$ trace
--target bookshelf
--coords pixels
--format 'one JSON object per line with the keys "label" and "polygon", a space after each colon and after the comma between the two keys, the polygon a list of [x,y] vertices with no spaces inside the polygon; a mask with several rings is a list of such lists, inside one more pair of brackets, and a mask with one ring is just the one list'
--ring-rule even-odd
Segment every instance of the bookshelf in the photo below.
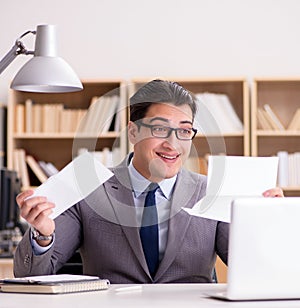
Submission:
{"label": "bookshelf", "polygon": [[[277,155],[278,152],[283,151],[289,154],[300,152],[300,129],[290,129],[290,125],[300,106],[300,77],[298,78],[254,78],[252,85],[251,110],[251,156],[272,156]],[[272,110],[283,126],[283,129],[277,126],[269,128],[263,127],[258,118],[258,110],[263,109],[266,104],[270,106]],[[300,185],[288,185],[286,187],[282,187],[286,196],[300,196]],[[293,168],[297,172],[299,173],[299,169]],[[296,122],[300,123],[300,119]]]}
{"label": "bookshelf", "polygon": [[[50,162],[59,170],[71,161],[81,148],[85,148],[91,151],[99,151],[105,148],[113,149],[115,147],[119,148],[120,157],[124,156],[127,152],[127,147],[126,126],[127,122],[126,107],[126,87],[124,81],[120,80],[83,80],[82,82],[84,87],[83,91],[70,93],[32,93],[10,90],[9,94],[8,111],[8,133],[7,162],[9,168],[14,168],[14,151],[20,148],[25,150],[26,154],[31,155],[37,160]],[[66,110],[81,110],[85,113],[78,122],[77,128],[72,131],[61,131],[47,128],[43,128],[39,130],[30,128],[29,132],[26,126],[26,103],[29,99],[32,103],[32,106],[37,105],[43,108],[56,105],[62,106]],[[96,97],[106,97],[116,95],[120,97],[120,101],[118,109],[118,115],[119,127],[118,131],[96,132],[82,130],[83,124],[86,119],[91,120],[91,116],[95,116],[94,111],[89,108],[92,100]],[[56,121],[52,116],[50,109],[43,109],[43,113],[39,113],[37,119],[42,120],[42,125]],[[31,185],[35,186],[40,184],[32,173],[30,174]],[[18,107],[23,111],[23,117],[18,117]],[[31,123],[37,118],[31,118]]]}
{"label": "bookshelf", "polygon": [[[242,78],[198,78],[194,79],[162,78],[177,82],[190,91],[195,94],[207,92],[217,94],[225,94],[227,95],[236,114],[243,124],[243,130],[234,132],[203,133],[199,132],[194,139],[192,152],[191,156],[203,157],[208,154],[219,154],[224,152],[228,155],[246,156],[250,155],[250,133],[249,129],[250,125],[249,112],[249,88],[246,79]],[[132,79],[129,86],[129,97],[134,94],[135,91],[145,83],[155,78],[145,78],[141,79]]]}

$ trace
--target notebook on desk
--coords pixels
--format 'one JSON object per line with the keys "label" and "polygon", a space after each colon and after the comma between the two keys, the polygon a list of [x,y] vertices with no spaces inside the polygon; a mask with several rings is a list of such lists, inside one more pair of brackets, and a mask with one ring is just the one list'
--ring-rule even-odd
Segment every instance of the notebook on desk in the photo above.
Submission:
{"label": "notebook on desk", "polygon": [[60,274],[55,275],[35,276],[20,278],[12,278],[4,279],[0,281],[0,292],[19,293],[31,293],[54,294],[72,293],[79,292],[95,291],[108,289],[110,282],[106,279],[101,279],[95,276],[82,275]]}
{"label": "notebook on desk", "polygon": [[215,298],[219,298],[229,300],[253,300],[300,299],[300,264],[298,259],[300,254],[300,197],[272,198],[262,198],[242,198],[232,201],[231,221],[229,237],[228,271],[227,280],[227,289],[225,293],[211,294],[209,295]]}

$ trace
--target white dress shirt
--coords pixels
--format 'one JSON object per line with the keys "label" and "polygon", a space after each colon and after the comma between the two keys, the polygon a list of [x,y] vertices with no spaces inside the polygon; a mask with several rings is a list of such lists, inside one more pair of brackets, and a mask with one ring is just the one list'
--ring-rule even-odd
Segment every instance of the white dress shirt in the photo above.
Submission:
{"label": "white dress shirt", "polygon": [[[156,204],[158,216],[159,238],[159,260],[161,260],[164,254],[166,246],[167,241],[168,229],[168,225],[170,213],[170,206],[172,194],[175,184],[177,178],[177,174],[174,177],[164,180],[158,183],[159,187],[156,192],[155,196],[156,198]],[[143,212],[145,199],[148,191],[145,191],[151,182],[144,177],[136,170],[130,161],[129,168],[129,172],[131,183],[134,202],[136,209],[137,220],[140,226]]]}

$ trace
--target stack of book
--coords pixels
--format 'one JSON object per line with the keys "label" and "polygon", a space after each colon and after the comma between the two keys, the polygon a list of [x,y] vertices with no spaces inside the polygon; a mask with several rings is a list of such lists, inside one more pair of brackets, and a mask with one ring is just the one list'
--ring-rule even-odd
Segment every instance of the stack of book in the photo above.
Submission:
{"label": "stack of book", "polygon": [[97,134],[97,135],[106,133],[109,131],[120,131],[120,114],[119,110],[120,102],[120,98],[117,94],[112,96],[93,97],[90,107],[86,116],[80,124],[78,129],[78,133]]}
{"label": "stack of book", "polygon": [[299,187],[300,185],[300,153],[298,152],[293,153],[289,153],[286,151],[280,151],[276,154],[279,158],[278,173],[278,186],[283,187]]}
{"label": "stack of book", "polygon": [[17,173],[18,177],[21,179],[22,187],[25,188],[32,186],[31,184],[28,167],[31,171],[36,177],[40,183],[44,183],[49,177],[57,173],[58,169],[50,162],[47,162],[36,160],[33,156],[26,153],[25,150],[20,148],[21,149],[15,149],[13,153],[13,168]]}
{"label": "stack of book", "polygon": [[211,93],[206,92],[195,94],[198,101],[197,112],[195,118],[195,127],[201,131],[205,135],[214,134],[239,133],[243,133],[244,128],[243,124],[235,111],[229,98],[226,94]]}
{"label": "stack of book", "polygon": [[78,126],[85,116],[87,111],[83,109],[66,109],[63,104],[34,104],[31,99],[27,99],[24,104],[17,104],[15,107],[15,126],[14,131],[17,133],[62,133],[75,132]]}
{"label": "stack of book", "polygon": [[259,107],[257,110],[258,128],[265,130],[285,131],[285,128],[283,124],[279,118],[270,106],[269,104],[264,104],[263,107]]}
{"label": "stack of book", "polygon": [[35,104],[31,99],[27,99],[24,103],[20,103],[15,106],[15,124],[14,131],[17,133],[66,133],[75,132],[93,134],[105,133],[109,131],[120,131],[120,117],[121,111],[119,110],[120,102],[120,96],[116,95],[111,96],[93,97],[88,110],[82,109],[66,109],[63,104]]}
{"label": "stack of book", "polygon": [[[99,151],[88,151],[91,153],[102,163],[105,167],[110,168],[120,163],[122,159],[121,154],[120,148],[116,147],[115,147],[111,150],[110,148],[106,147]],[[80,148],[78,151],[78,155],[80,155],[89,150],[86,148]]]}

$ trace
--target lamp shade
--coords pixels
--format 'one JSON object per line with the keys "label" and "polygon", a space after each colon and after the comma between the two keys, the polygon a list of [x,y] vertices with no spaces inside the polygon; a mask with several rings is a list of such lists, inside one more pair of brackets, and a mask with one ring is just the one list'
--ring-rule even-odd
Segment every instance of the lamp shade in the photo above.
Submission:
{"label": "lamp shade", "polygon": [[82,84],[72,68],[61,58],[57,56],[56,37],[56,26],[52,25],[42,25],[37,27],[35,46],[34,57],[27,62],[19,71],[16,75],[11,84],[11,88],[22,91],[37,92],[59,93],[68,92],[75,92],[83,89]]}

